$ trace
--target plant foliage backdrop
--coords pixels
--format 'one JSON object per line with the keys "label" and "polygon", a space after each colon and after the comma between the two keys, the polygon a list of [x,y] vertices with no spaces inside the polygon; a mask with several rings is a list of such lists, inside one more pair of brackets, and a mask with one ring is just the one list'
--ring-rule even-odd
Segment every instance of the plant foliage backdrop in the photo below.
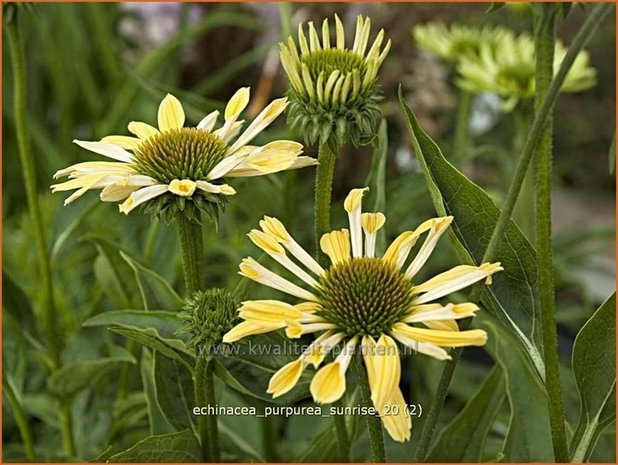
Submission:
{"label": "plant foliage backdrop", "polygon": [[[615,462],[615,13],[612,4],[215,4],[167,3],[3,4],[3,242],[2,301],[3,461],[190,462],[362,461],[417,462]],[[344,351],[360,345],[397,351],[374,357]]]}

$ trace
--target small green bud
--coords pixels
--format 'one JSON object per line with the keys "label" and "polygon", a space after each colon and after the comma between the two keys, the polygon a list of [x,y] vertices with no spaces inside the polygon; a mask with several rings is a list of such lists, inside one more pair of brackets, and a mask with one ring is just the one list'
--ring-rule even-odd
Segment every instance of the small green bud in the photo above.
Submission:
{"label": "small green bud", "polygon": [[240,322],[237,311],[240,305],[239,299],[232,293],[225,289],[215,288],[205,291],[198,291],[188,299],[183,311],[177,315],[185,324],[180,333],[191,334],[187,344],[192,347],[200,354],[207,354],[212,348],[222,342],[223,335]]}

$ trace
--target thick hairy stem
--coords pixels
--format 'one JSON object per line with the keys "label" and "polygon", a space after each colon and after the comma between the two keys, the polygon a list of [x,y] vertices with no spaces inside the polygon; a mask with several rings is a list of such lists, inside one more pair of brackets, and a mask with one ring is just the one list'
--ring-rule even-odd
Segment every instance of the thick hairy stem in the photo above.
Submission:
{"label": "thick hairy stem", "polygon": [[[368,433],[372,457],[372,462],[377,463],[386,463],[386,457],[382,422],[380,418],[376,416],[366,415]],[[362,406],[370,408],[374,408],[371,396],[371,392],[367,375],[363,362],[361,354],[354,355],[358,380],[360,387]]]}
{"label": "thick hairy stem", "polygon": [[205,263],[202,236],[202,227],[199,223],[199,217],[193,222],[181,214],[177,219],[178,229],[181,247],[183,268],[187,295],[190,296],[197,291],[205,288]]}
{"label": "thick hairy stem", "polygon": [[329,143],[320,143],[318,159],[319,164],[316,170],[314,218],[315,224],[316,257],[321,264],[325,266],[326,258],[321,252],[319,243],[323,234],[330,231],[331,205],[331,198],[335,165],[338,154],[334,151]]}
{"label": "thick hairy stem", "polygon": [[[216,406],[216,402],[214,386],[213,365],[204,355],[198,355],[194,373],[194,380],[195,400],[196,406],[203,407]],[[200,415],[198,419],[198,428],[203,458],[206,462],[220,462],[220,454],[217,419],[217,415]]]}
{"label": "thick hairy stem", "polygon": [[[566,434],[563,398],[560,378],[555,311],[555,301],[553,271],[553,258],[551,228],[552,149],[552,118],[550,113],[536,151],[536,233],[540,298],[546,388],[555,462],[567,462],[569,458]],[[553,66],[555,42],[555,9],[553,4],[543,5],[543,13],[536,31],[536,90],[535,107],[539,106],[550,85],[553,74]]]}

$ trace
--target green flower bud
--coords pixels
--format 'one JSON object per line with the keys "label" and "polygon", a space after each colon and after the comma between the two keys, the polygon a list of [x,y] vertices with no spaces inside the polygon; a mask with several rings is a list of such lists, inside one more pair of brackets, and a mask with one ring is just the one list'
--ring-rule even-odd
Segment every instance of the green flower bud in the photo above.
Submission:
{"label": "green flower bud", "polygon": [[288,96],[290,103],[287,109],[288,123],[304,137],[307,144],[330,141],[341,145],[350,139],[356,146],[368,144],[375,136],[377,118],[380,114],[379,102],[381,98],[377,83],[378,71],[390,48],[390,40],[380,50],[384,37],[384,30],[379,32],[372,46],[367,51],[371,22],[369,18],[358,17],[355,39],[351,50],[346,48],[344,30],[340,19],[335,15],[336,36],[335,45],[331,46],[328,19],[323,21],[321,33],[321,40],[312,22],[308,23],[308,41],[301,23],[298,32],[298,49],[292,37],[280,45],[282,63],[290,85]]}
{"label": "green flower bud", "polygon": [[223,335],[240,322],[237,310],[240,305],[239,299],[232,293],[225,289],[215,288],[205,291],[198,291],[188,299],[183,311],[177,315],[185,324],[179,333],[190,334],[187,344],[195,349],[198,354],[206,354],[212,347],[222,343]]}

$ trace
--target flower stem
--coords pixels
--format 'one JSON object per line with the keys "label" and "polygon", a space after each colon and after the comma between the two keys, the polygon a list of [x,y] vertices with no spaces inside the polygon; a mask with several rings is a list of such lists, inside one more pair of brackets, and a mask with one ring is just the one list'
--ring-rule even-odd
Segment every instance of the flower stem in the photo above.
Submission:
{"label": "flower stem", "polygon": [[[346,424],[346,420],[345,416],[341,415],[334,415],[333,418],[335,424],[335,428],[338,442],[340,455],[339,460],[346,462],[350,462],[350,442],[348,438]],[[333,405],[337,407],[343,405],[341,399],[336,402]]]}
{"label": "flower stem", "polygon": [[[588,16],[574,39],[565,56],[558,72],[555,76],[537,111],[525,144],[521,153],[516,171],[509,188],[508,194],[482,260],[482,262],[490,261],[494,259],[511,217],[528,165],[540,139],[548,117],[556,101],[566,76],[578,54],[606,15],[611,11],[613,4],[609,3],[603,3],[597,5]],[[456,366],[462,351],[461,347],[451,352],[452,360],[445,364],[437,390],[426,418],[414,461],[419,462],[424,460]],[[478,301],[480,297],[480,288],[477,284],[472,290],[469,301],[474,302]],[[460,329],[466,329],[471,323],[463,320]]]}
{"label": "flower stem", "polygon": [[[195,399],[196,406],[203,407],[215,406],[216,402],[215,395],[212,363],[205,355],[199,354],[197,358],[194,375]],[[198,418],[198,427],[203,458],[206,462],[220,462],[220,456],[217,419],[216,415],[200,415]]]}
{"label": "flower stem", "polygon": [[[384,438],[381,419],[376,416],[366,415],[368,433],[372,456],[372,462],[377,463],[386,463],[386,457],[384,443]],[[375,408],[371,399],[371,393],[367,376],[361,354],[354,355],[357,375],[360,388],[362,405],[365,407]]]}
{"label": "flower stem", "polygon": [[469,122],[474,94],[465,90],[460,90],[458,100],[453,144],[451,156],[455,165],[464,161],[463,157],[468,143],[469,135]]}
{"label": "flower stem", "polygon": [[[14,17],[5,24],[5,30],[11,54],[11,66],[14,82],[14,119],[18,145],[29,211],[33,227],[33,232],[39,265],[39,271],[41,279],[40,287],[42,298],[43,322],[47,343],[49,356],[53,369],[59,368],[61,364],[60,354],[61,346],[58,324],[59,319],[56,311],[53,292],[53,280],[38,197],[34,164],[26,122],[26,88],[25,65],[17,21],[19,17]],[[75,450],[71,425],[70,406],[62,405],[59,412],[61,432],[66,457],[75,457]]]}
{"label": "flower stem", "polygon": [[[549,115],[536,151],[536,233],[541,314],[542,323],[543,346],[545,365],[545,379],[555,462],[569,462],[562,391],[560,381],[559,359],[558,354],[553,271],[554,269],[552,248],[551,225],[552,150],[552,117]],[[536,56],[536,89],[535,106],[540,105],[542,99],[549,87],[553,73],[553,66],[555,41],[556,18],[554,4],[545,4],[536,32],[535,42]]]}
{"label": "flower stem", "polygon": [[[205,263],[202,233],[202,229],[199,212],[196,211],[192,220],[183,214],[178,215],[177,220],[181,249],[184,275],[187,295],[191,297],[194,293],[205,288],[206,283],[205,272]],[[214,377],[213,366],[209,358],[198,352],[194,372],[194,393],[196,406],[205,407],[216,405],[214,386]],[[203,415],[198,417],[198,428],[203,459],[209,462],[220,462],[220,456],[217,417],[213,415]]]}
{"label": "flower stem", "polygon": [[195,221],[188,218],[183,214],[178,215],[177,220],[181,248],[183,268],[187,294],[189,297],[197,291],[204,289],[205,283],[205,263],[202,236],[202,227],[199,223],[199,214],[195,213],[198,215]]}
{"label": "flower stem", "polygon": [[22,439],[27,460],[31,462],[36,462],[38,461],[34,447],[31,431],[25,414],[11,383],[8,380],[6,374],[3,369],[2,380],[3,392],[7,399],[12,409],[14,418],[20,433]]}
{"label": "flower stem", "polygon": [[331,205],[331,200],[335,163],[337,158],[337,154],[328,142],[320,142],[318,160],[319,164],[316,170],[314,218],[315,218],[315,230],[316,256],[321,264],[325,266],[326,257],[321,253],[320,244],[320,240],[323,234],[330,231]]}

